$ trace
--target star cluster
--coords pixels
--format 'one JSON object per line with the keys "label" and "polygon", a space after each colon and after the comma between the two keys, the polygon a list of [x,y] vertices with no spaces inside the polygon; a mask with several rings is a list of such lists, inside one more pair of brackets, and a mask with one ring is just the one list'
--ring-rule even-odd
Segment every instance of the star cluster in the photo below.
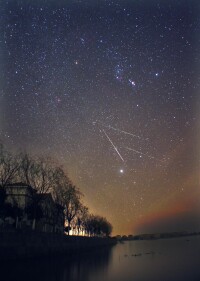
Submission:
{"label": "star cluster", "polygon": [[[178,202],[184,206],[188,205],[193,218],[197,213],[199,190],[199,115],[198,106],[200,101],[198,97],[200,81],[199,71],[200,59],[200,6],[198,1],[122,1],[118,0],[84,1],[40,1],[10,0],[0,2],[0,59],[1,63],[0,74],[0,136],[4,143],[15,150],[24,149],[32,153],[50,155],[66,167],[70,177],[85,195],[85,200],[93,211],[106,216],[113,224],[115,233],[127,233],[147,229],[139,223],[148,215],[152,218],[155,214],[174,207]],[[190,220],[184,220],[183,225],[190,226]]]}

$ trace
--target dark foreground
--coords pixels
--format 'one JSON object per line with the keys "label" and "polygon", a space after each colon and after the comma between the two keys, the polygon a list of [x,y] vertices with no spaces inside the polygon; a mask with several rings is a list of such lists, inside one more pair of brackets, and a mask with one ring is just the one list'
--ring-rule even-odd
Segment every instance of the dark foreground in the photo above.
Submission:
{"label": "dark foreground", "polygon": [[200,268],[199,264],[200,258],[200,238],[198,237],[167,239],[143,241],[129,241],[118,244],[112,247],[99,247],[95,250],[85,253],[80,252],[68,258],[62,257],[54,257],[29,261],[13,262],[0,262],[0,280],[16,280],[71,281],[189,281],[200,281]]}
{"label": "dark foreground", "polygon": [[77,255],[77,254],[94,250],[98,248],[106,247],[117,243],[116,239],[110,238],[88,237],[72,236],[68,236],[59,234],[51,233],[27,232],[0,232],[0,261],[5,261],[27,259],[31,259],[62,256],[69,257],[72,255]]}

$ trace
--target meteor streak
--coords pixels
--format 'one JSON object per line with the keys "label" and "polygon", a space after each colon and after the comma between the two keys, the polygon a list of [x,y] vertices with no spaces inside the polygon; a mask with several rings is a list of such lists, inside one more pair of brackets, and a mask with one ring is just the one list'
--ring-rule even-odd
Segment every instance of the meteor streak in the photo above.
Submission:
{"label": "meteor streak", "polygon": [[102,130],[109,141],[113,147],[114,149],[115,150],[122,161],[125,162],[123,158],[119,152],[117,148],[113,143],[112,141],[107,134],[103,128]]}
{"label": "meteor streak", "polygon": [[121,133],[125,133],[124,134],[139,138],[140,140],[141,138],[141,137],[137,135],[133,134],[129,132],[127,132],[123,130],[121,130],[117,128],[111,127],[113,126],[103,124],[102,122],[97,121],[92,123],[95,124],[96,122],[99,123],[104,127],[117,131]]}
{"label": "meteor streak", "polygon": [[143,153],[132,148],[126,147],[125,146],[126,149],[132,151],[141,155],[147,156],[148,157],[152,159],[154,159],[156,158],[145,153]]}

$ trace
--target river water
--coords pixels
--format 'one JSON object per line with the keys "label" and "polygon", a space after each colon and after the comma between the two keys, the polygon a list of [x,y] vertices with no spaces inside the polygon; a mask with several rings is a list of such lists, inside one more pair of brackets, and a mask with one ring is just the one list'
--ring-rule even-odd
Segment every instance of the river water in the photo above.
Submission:
{"label": "river water", "polygon": [[70,259],[60,258],[53,258],[49,260],[41,260],[25,262],[4,263],[0,265],[0,280],[14,280],[71,281],[159,281],[200,281],[200,237],[195,236],[193,237],[188,237],[172,239],[166,239],[146,241],[129,241],[118,244],[109,249],[103,249],[85,254],[74,256]]}

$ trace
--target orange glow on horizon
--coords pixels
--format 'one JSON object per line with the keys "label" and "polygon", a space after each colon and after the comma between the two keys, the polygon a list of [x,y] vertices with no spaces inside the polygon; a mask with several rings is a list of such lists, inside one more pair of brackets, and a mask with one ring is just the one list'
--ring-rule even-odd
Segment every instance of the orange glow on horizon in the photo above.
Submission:
{"label": "orange glow on horizon", "polygon": [[142,227],[148,226],[154,223],[158,223],[169,219],[172,218],[177,217],[182,214],[185,214],[190,212],[194,203],[192,200],[188,200],[186,201],[182,201],[175,203],[177,204],[173,206],[171,205],[166,208],[155,211],[146,215],[139,219],[138,220],[135,225],[134,228],[136,230],[141,228]]}

